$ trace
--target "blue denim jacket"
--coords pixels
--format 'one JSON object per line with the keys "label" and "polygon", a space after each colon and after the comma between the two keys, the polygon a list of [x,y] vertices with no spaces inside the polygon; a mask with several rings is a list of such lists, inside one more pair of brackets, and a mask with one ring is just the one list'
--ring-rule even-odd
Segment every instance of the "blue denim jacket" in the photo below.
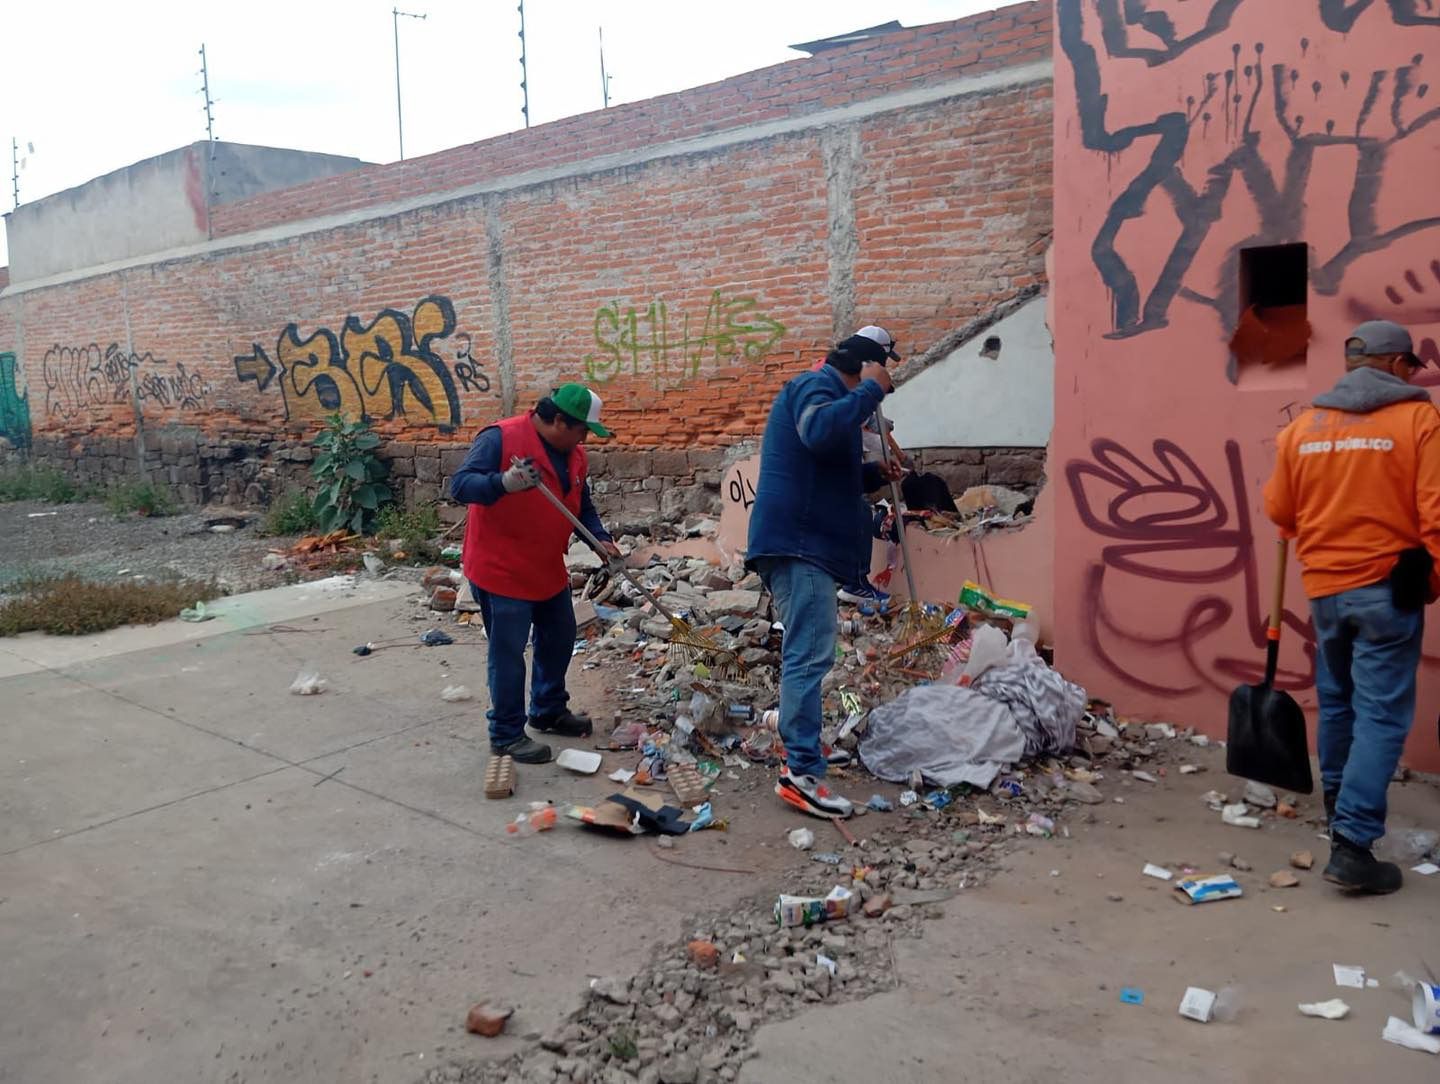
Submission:
{"label": "blue denim jacket", "polygon": [[847,389],[838,371],[828,365],[790,380],[775,398],[764,433],[760,472],[750,519],[747,561],[768,557],[798,557],[819,566],[843,584],[860,582],[868,571],[871,542],[871,518],[863,494],[880,486],[883,479],[878,466],[863,464],[861,429],[885,397],[881,386],[868,379],[852,390]]}

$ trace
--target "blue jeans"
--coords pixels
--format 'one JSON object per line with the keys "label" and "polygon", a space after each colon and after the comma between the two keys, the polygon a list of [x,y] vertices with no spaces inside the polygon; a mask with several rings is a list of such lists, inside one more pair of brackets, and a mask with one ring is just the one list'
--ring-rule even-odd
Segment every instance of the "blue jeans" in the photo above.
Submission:
{"label": "blue jeans", "polygon": [[491,706],[488,712],[490,742],[500,746],[524,738],[526,721],[525,700],[526,676],[524,653],[534,627],[534,647],[529,715],[546,717],[565,711],[569,700],[564,682],[576,640],[576,622],[569,587],[549,599],[536,602],[485,592],[471,583],[488,638],[487,663],[488,688]]}
{"label": "blue jeans", "polygon": [[791,772],[822,778],[828,766],[821,749],[820,736],[823,718],[821,684],[834,663],[838,611],[836,579],[817,566],[799,558],[772,557],[759,559],[755,564],[772,595],[785,630],[783,639],[779,730]]}
{"label": "blue jeans", "polygon": [[1388,582],[1354,589],[1310,601],[1317,642],[1316,686],[1319,700],[1318,750],[1323,790],[1338,793],[1337,813],[1331,830],[1357,845],[1368,848],[1385,833],[1386,793],[1413,721],[1424,618],[1423,609],[1407,613],[1394,607]]}

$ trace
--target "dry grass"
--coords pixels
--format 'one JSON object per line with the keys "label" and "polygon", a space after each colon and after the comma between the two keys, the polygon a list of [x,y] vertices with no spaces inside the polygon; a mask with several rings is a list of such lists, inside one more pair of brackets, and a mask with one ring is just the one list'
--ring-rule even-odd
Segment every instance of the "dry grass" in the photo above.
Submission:
{"label": "dry grass", "polygon": [[181,609],[222,594],[216,584],[181,580],[150,582],[95,583],[73,575],[31,578],[12,585],[6,590],[12,597],[0,604],[0,636],[10,636],[29,631],[40,631],[55,635],[83,635],[131,624],[152,624],[177,617]]}

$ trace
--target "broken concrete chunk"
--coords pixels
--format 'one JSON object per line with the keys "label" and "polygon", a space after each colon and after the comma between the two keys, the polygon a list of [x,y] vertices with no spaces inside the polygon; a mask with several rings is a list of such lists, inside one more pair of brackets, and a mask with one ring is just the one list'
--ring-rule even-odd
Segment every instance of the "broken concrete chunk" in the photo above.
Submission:
{"label": "broken concrete chunk", "polygon": [[719,960],[719,950],[713,942],[706,940],[692,940],[687,945],[687,955],[690,962],[699,968],[708,970],[718,968]]}
{"label": "broken concrete chunk", "polygon": [[1270,875],[1269,882],[1272,887],[1279,888],[1295,887],[1300,883],[1298,878],[1293,873],[1288,870],[1279,870]]}
{"label": "broken concrete chunk", "polygon": [[732,589],[716,591],[710,594],[703,604],[706,610],[713,614],[728,614],[745,617],[753,616],[759,608],[761,599],[759,591]]}
{"label": "broken concrete chunk", "polygon": [[1063,793],[1068,797],[1083,804],[1101,804],[1105,800],[1102,794],[1092,783],[1080,781],[1067,781]]}
{"label": "broken concrete chunk", "polygon": [[1291,855],[1290,860],[1291,866],[1298,869],[1307,870],[1311,869],[1314,864],[1314,856],[1310,851],[1305,850],[1295,852]]}
{"label": "broken concrete chunk", "polygon": [[489,1006],[482,1003],[472,1007],[467,1014],[466,1023],[466,1031],[486,1037],[495,1037],[503,1031],[506,1022],[513,1014],[513,1008]]}
{"label": "broken concrete chunk", "polygon": [[1267,785],[1248,780],[1244,790],[1243,799],[1247,804],[1266,809],[1275,808],[1278,800],[1274,791]]}
{"label": "broken concrete chunk", "polygon": [[591,991],[594,996],[618,1005],[625,1005],[630,1003],[630,997],[627,982],[613,977],[604,977],[591,980]]}

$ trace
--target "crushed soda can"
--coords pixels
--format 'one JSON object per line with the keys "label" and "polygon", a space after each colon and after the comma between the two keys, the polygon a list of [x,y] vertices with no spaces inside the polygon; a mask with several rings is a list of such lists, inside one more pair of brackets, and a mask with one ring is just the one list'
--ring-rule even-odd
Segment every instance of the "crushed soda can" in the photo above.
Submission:
{"label": "crushed soda can", "polygon": [[839,866],[842,861],[842,856],[837,853],[831,852],[820,852],[811,855],[812,860],[825,864]]}
{"label": "crushed soda can", "polygon": [[948,791],[941,789],[937,789],[926,794],[924,799],[926,804],[935,810],[939,810],[945,808],[953,802],[953,798]]}
{"label": "crushed soda can", "polygon": [[1007,794],[1012,797],[1020,797],[1023,793],[1023,787],[1019,780],[1007,778],[1001,781],[997,784],[997,791],[1003,793]]}

